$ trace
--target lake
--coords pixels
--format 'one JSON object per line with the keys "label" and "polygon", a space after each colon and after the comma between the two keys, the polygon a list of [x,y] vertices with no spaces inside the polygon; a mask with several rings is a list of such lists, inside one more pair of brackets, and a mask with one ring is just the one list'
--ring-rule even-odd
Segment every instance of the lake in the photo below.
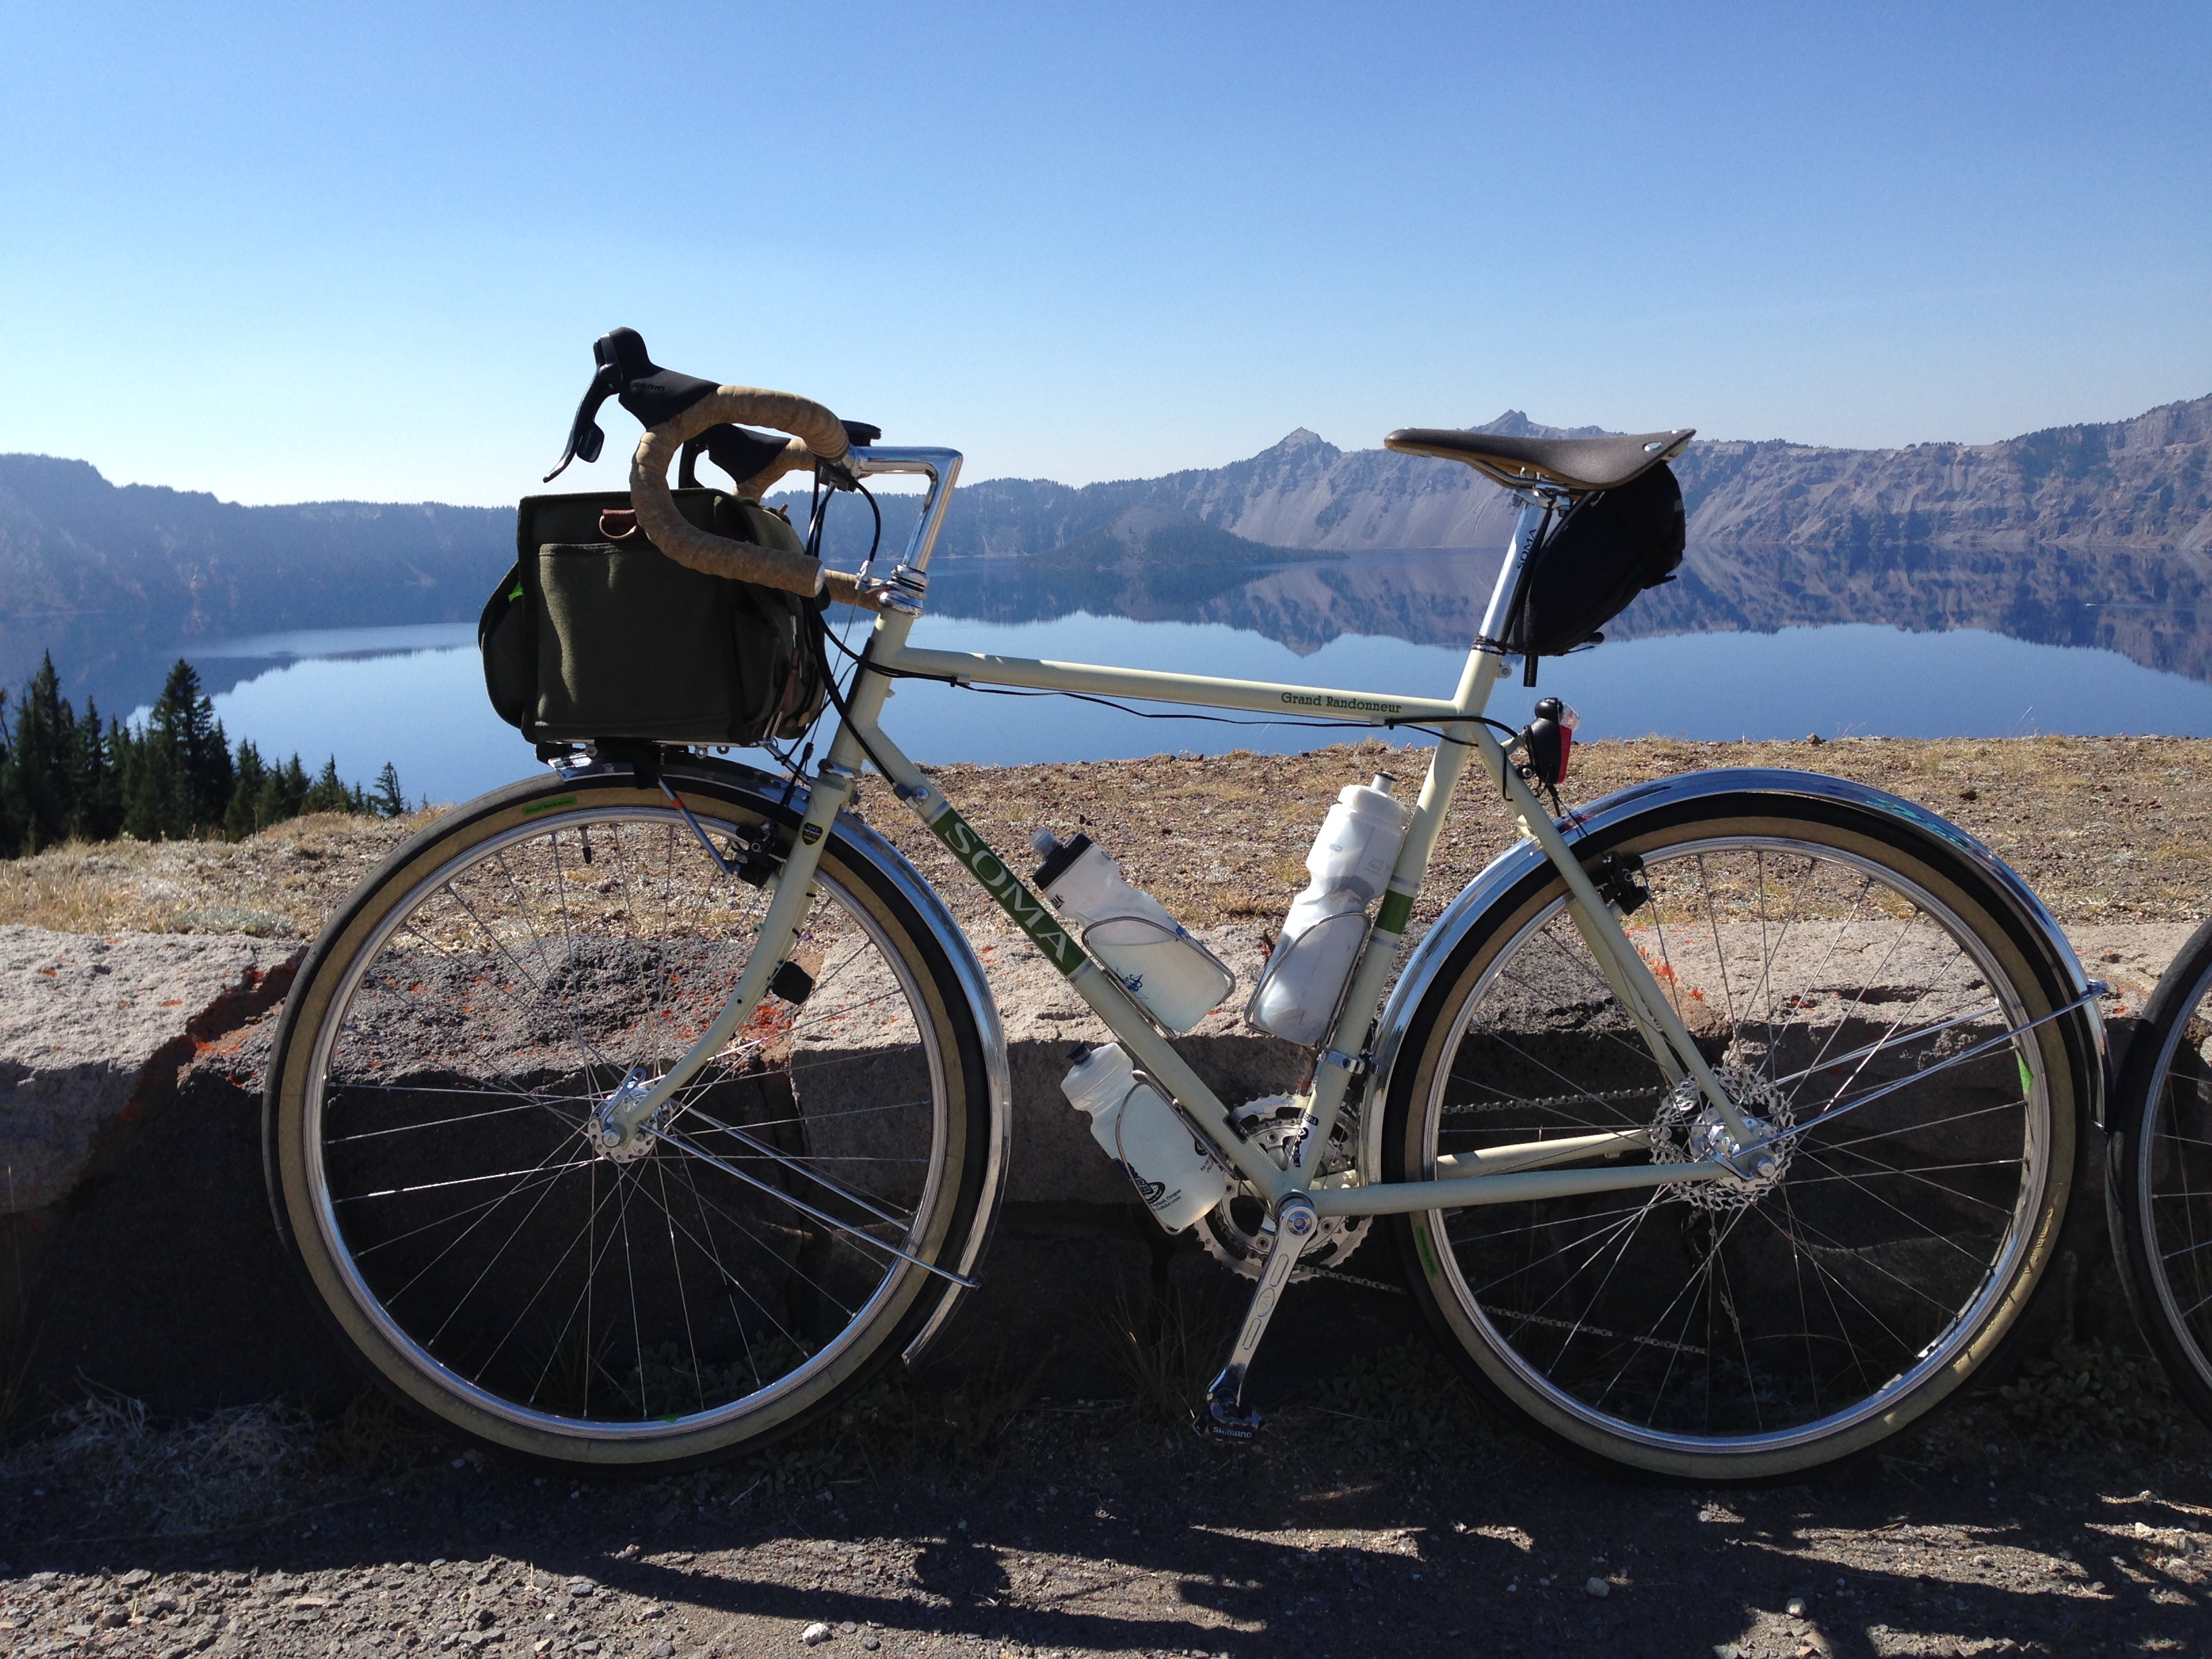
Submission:
{"label": "lake", "polygon": [[[1974,628],[1923,632],[1858,624],[1632,637],[1543,664],[1539,691],[1502,684],[1490,712],[1517,726],[1537,696],[1559,695],[1581,712],[1584,738],[1663,733],[1705,739],[1865,735],[2010,737],[2039,732],[2212,735],[2212,685],[2145,667],[2112,651],[2032,642]],[[301,753],[312,771],[329,754],[348,780],[369,781],[388,758],[410,797],[459,801],[536,768],[531,747],[489,710],[471,624],[301,632],[190,646],[231,738],[251,737],[267,754]],[[1033,621],[999,621],[932,615],[915,630],[915,644],[1379,691],[1448,696],[1464,662],[1464,649],[1380,633],[1339,633],[1316,646],[1298,632],[1208,621],[1158,620],[1079,611]],[[1360,732],[1229,714],[1235,722],[1143,718],[1065,697],[995,695],[905,681],[885,714],[884,726],[918,761],[1006,763],[1248,749],[1286,753],[1360,736]],[[1434,634],[1433,615],[1401,631]]]}

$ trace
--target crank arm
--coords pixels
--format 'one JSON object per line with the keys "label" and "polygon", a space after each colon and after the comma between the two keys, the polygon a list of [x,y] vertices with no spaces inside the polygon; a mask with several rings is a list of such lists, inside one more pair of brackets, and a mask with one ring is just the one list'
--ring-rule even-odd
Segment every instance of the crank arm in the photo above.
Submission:
{"label": "crank arm", "polygon": [[1260,1415],[1243,1407],[1242,1395],[1249,1369],[1303,1250],[1318,1236],[1318,1217],[1311,1200],[1301,1193],[1287,1197],[1278,1212],[1275,1241],[1227,1364],[1208,1388],[1205,1415],[1199,1421],[1200,1431],[1228,1439],[1249,1440],[1258,1431]]}

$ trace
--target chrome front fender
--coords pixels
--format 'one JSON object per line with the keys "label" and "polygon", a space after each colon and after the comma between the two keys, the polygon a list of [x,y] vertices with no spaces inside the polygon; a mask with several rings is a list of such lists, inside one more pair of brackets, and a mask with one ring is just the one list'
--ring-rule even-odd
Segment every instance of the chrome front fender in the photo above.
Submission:
{"label": "chrome front fender", "polygon": [[[975,1217],[954,1265],[963,1277],[971,1277],[988,1249],[999,1216],[1009,1163],[1011,1135],[1011,1076],[1003,1024],[980,960],[947,907],[926,878],[892,843],[853,812],[840,811],[835,834],[874,863],[917,913],[947,956],[981,1038],[990,1114],[984,1182]],[[766,796],[772,801],[781,799],[787,781],[736,763],[703,756],[670,761],[665,770],[672,778],[689,774]],[[915,1364],[945,1326],[966,1291],[955,1285],[947,1290],[930,1320],[902,1351],[907,1364]],[[783,817],[793,823],[806,810],[810,793],[803,782],[793,788]]]}
{"label": "chrome front fender", "polygon": [[[2056,1000],[2069,1001],[2088,996],[2089,981],[2066,935],[2032,889],[1994,852],[1956,825],[1911,801],[1846,779],[1782,769],[1741,768],[1699,771],[1635,785],[1603,798],[1557,821],[1571,848],[1589,836],[1607,836],[1629,820],[1655,810],[1724,795],[1765,793],[1842,804],[1886,817],[1973,866],[1988,878],[2016,924],[2016,933],[2044,954]],[[1363,1123],[1360,1165],[1363,1181],[1380,1180],[1382,1125],[1393,1073],[1412,1021],[1446,962],[1489,907],[1547,862],[1534,842],[1524,840],[1499,855],[1445,908],[1411,955],[1383,1007],[1372,1048],[1374,1066]],[[2101,1014],[2092,1000],[2081,1009],[2080,1037],[2092,1050],[2086,1066],[2091,1121],[2103,1127],[2109,1057]]]}

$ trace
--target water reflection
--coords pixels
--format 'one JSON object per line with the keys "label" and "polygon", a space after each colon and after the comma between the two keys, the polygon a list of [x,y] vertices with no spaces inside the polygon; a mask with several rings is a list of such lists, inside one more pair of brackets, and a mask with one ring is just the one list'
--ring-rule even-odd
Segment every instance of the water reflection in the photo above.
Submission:
{"label": "water reflection", "polygon": [[[2203,555],[2071,548],[1966,552],[1870,539],[1867,547],[1812,553],[1778,544],[1702,544],[1692,547],[1677,580],[1644,594],[1607,630],[1616,640],[1684,633],[1769,632],[1785,628],[1871,623],[1911,632],[1974,628],[2034,643],[2095,647],[2165,672],[2212,684],[2212,598]],[[1354,552],[1261,550],[1186,520],[1131,539],[1121,530],[1095,533],[1044,554],[997,556],[979,550],[941,557],[932,568],[932,615],[1007,623],[1048,621],[1077,614],[1221,626],[1259,635],[1304,657],[1346,635],[1461,647],[1472,637],[1497,568],[1499,550],[1408,549]],[[176,656],[190,656],[213,691],[224,691],[285,655],[343,655],[329,632],[240,640],[180,639],[124,611],[109,616],[0,616],[0,685],[20,685],[50,649],[68,689],[113,711],[149,702]],[[362,652],[454,643],[466,637],[470,616],[423,619],[414,638],[389,629],[355,629]],[[903,506],[887,502],[886,544],[896,546]],[[832,549],[852,562],[865,547]]]}
{"label": "water reflection", "polygon": [[[1860,624],[1764,633],[1678,635],[1624,641],[1545,664],[1537,692],[1512,681],[1499,688],[1491,712],[1517,725],[1539,693],[1558,693],[1581,709],[1589,738],[1666,733],[1702,738],[2150,732],[2212,736],[2212,687],[2144,668],[2110,652],[2033,644],[1972,629],[1915,633]],[[342,655],[258,664],[263,672],[216,696],[216,711],[233,737],[252,737],[268,751],[335,757],[343,776],[368,776],[392,758],[410,795],[460,800],[531,770],[531,748],[489,712],[471,632],[460,642],[453,647],[364,656],[351,636]],[[917,629],[917,644],[1398,693],[1448,696],[1463,661],[1464,647],[1345,633],[1307,652],[1222,623],[1147,623],[1079,611],[1045,620],[995,623],[934,615]],[[1228,751],[1296,752],[1366,732],[1225,712],[1193,719],[1153,705],[1146,719],[1095,703],[1042,695],[1003,694],[903,681],[884,714],[884,726],[918,761],[1005,763]]]}
{"label": "water reflection", "polygon": [[[1546,665],[1543,685],[1584,705],[1591,735],[2008,734],[2032,731],[2212,732],[2212,602],[2196,556],[2084,550],[1964,554],[1902,544],[1812,555],[1780,545],[1692,547],[1678,580],[1644,595],[1609,627],[1607,647]],[[1495,576],[1498,550],[1266,550],[1187,522],[1096,534],[1042,556],[950,556],[935,565],[921,640],[933,645],[1402,692],[1447,693]],[[345,775],[369,775],[390,756],[415,788],[462,795],[527,768],[528,749],[484,708],[470,621],[181,641],[118,617],[0,617],[0,684],[20,684],[48,647],[77,707],[89,692],[110,715],[145,707],[178,654],[193,659],[232,732],[285,753],[337,754]],[[1334,735],[1285,724],[1261,727],[1149,722],[1065,701],[989,697],[913,684],[902,690],[890,726],[921,758],[994,760],[1309,746]],[[1516,687],[1498,711],[1508,719],[1529,699]]]}

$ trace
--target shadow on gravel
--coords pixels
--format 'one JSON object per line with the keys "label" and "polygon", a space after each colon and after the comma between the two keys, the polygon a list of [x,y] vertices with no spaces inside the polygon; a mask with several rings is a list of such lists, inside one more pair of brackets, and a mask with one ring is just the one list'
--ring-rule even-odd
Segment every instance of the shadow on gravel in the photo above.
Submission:
{"label": "shadow on gravel", "polygon": [[[829,1652],[1316,1656],[1601,1653],[1733,1656],[2203,1652],[2212,1550],[2212,1435],[2179,1419],[2124,1352],[2082,1343],[1868,1456],[1796,1486],[1717,1493],[1626,1483],[1565,1460],[1481,1414],[1396,1297],[1344,1284],[1307,1284],[1290,1297],[1256,1378],[1270,1427],[1247,1449],[1206,1443],[1170,1420],[1199,1369],[1172,1352],[1206,1346],[1217,1269],[1131,1234],[1085,1247],[1091,1285],[1120,1285],[1125,1297],[1049,1295],[1059,1269],[996,1275],[1006,1322],[980,1317],[926,1376],[884,1380],[809,1433],[726,1468],[646,1483],[583,1485],[466,1455],[366,1394],[335,1418],[249,1407],[166,1426],[113,1396],[86,1400],[0,1456],[0,1649],[27,1653],[730,1655],[799,1653],[811,1628]],[[1073,1246],[1024,1223],[1004,1261],[1055,1261]],[[1116,1347],[1138,1352],[1134,1386]]]}

